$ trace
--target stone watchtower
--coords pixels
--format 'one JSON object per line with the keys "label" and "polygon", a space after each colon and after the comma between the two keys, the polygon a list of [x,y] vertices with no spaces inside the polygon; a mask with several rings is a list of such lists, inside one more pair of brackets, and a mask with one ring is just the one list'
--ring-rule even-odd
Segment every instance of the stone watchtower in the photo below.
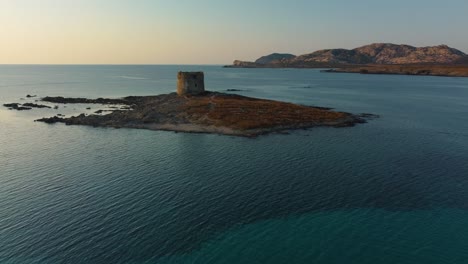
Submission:
{"label": "stone watchtower", "polygon": [[196,95],[201,94],[205,92],[204,83],[204,73],[202,72],[178,72],[177,90],[177,94],[180,96],[187,95]]}

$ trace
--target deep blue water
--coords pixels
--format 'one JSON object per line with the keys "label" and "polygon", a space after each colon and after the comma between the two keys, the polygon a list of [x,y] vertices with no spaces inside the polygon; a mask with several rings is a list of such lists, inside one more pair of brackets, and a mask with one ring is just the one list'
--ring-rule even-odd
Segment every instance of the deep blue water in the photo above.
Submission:
{"label": "deep blue water", "polygon": [[284,135],[270,135],[252,139],[216,135],[175,133],[143,130],[97,128],[33,123],[34,119],[61,113],[69,115],[86,111],[84,104],[65,108],[15,112],[0,106],[0,263],[275,263],[438,263],[468,264],[468,78],[333,74],[306,69],[224,69],[218,66],[0,66],[0,103],[22,102],[26,94],[92,97],[118,97],[130,95],[154,95],[174,91],[177,70],[204,70],[208,90],[243,89],[242,95],[336,108],[341,111],[379,114],[380,118],[352,128],[316,128]]}

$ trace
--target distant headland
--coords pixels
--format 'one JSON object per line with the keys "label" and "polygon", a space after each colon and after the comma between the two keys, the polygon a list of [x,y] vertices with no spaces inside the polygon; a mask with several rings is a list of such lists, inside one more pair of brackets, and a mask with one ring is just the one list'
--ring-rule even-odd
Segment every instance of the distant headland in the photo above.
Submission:
{"label": "distant headland", "polygon": [[[40,99],[43,103],[60,104],[86,104],[121,105],[113,110],[97,110],[95,114],[66,117],[59,115],[39,119],[35,121],[52,124],[57,123],[64,123],[68,125],[84,125],[98,127],[133,128],[182,132],[207,133],[252,137],[273,132],[283,132],[296,129],[304,129],[319,126],[344,127],[353,126],[359,123],[365,123],[367,118],[376,117],[370,114],[353,115],[349,113],[333,111],[329,108],[307,106],[290,103],[247,97],[239,95],[205,91],[204,82],[204,74],[200,72],[178,72],[177,93],[173,93],[153,96],[133,96],[117,99],[108,99],[102,98],[94,99],[80,98],[46,97]],[[22,106],[18,104],[5,104],[4,106],[14,110],[19,110]],[[102,116],[103,111],[111,112]]]}
{"label": "distant headland", "polygon": [[329,49],[316,51],[311,53],[298,56],[291,54],[286,54],[274,53],[260,58],[253,62],[235,60],[233,64],[224,67],[241,68],[328,68],[337,69],[328,72],[341,72],[369,74],[400,74],[423,75],[449,76],[468,77],[468,55],[459,50],[443,45],[428,47],[415,47],[407,45],[400,45],[388,43],[376,43],[349,50],[347,49]]}

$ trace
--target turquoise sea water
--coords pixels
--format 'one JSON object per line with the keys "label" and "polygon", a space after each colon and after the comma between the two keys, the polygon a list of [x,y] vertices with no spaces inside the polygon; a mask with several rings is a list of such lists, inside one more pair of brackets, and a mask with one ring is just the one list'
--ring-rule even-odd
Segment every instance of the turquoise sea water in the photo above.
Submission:
{"label": "turquoise sea water", "polygon": [[352,128],[319,128],[282,135],[271,135],[250,139],[225,136],[124,129],[110,129],[33,123],[34,119],[59,113],[70,115],[85,111],[86,105],[68,105],[57,110],[47,109],[19,112],[0,107],[0,263],[294,263],[468,263],[468,79],[436,77],[330,74],[308,69],[224,69],[218,66],[0,66],[0,103],[27,102],[26,94],[92,97],[117,97],[129,95],[153,95],[174,91],[177,70],[205,70],[207,88],[211,90],[242,89],[242,95],[336,108],[341,111],[379,114],[380,118]]}

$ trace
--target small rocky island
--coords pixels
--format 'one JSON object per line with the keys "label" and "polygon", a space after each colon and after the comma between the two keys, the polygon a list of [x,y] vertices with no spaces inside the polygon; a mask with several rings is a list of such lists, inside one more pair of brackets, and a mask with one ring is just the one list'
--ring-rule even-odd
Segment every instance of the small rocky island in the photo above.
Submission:
{"label": "small rocky island", "polygon": [[41,98],[43,102],[58,104],[84,104],[119,105],[123,106],[104,115],[93,114],[89,115],[83,114],[76,116],[68,117],[56,116],[39,119],[35,121],[52,124],[57,123],[64,123],[68,125],[82,125],[98,127],[131,128],[174,131],[179,132],[214,133],[228,135],[253,137],[273,132],[283,132],[296,129],[304,129],[319,126],[346,127],[365,122],[365,118],[372,117],[372,115],[354,115],[349,113],[333,111],[328,108],[306,106],[283,102],[246,97],[239,95],[205,91],[204,82],[204,76],[202,72],[178,72],[177,93],[173,93],[154,96],[133,96],[117,99],[93,99],[79,98],[47,97]]}

